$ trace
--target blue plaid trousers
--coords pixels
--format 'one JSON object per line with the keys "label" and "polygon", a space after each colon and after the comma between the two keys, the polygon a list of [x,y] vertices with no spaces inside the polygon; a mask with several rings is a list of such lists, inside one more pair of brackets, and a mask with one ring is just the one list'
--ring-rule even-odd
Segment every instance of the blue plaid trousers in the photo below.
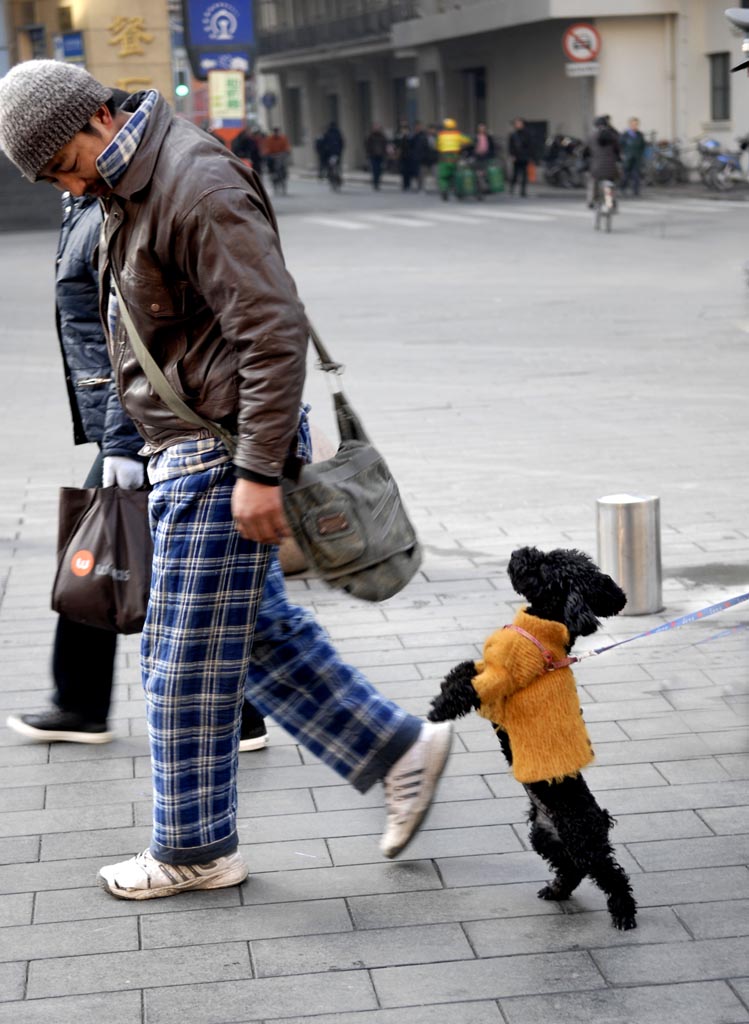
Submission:
{"label": "blue plaid trousers", "polygon": [[212,441],[176,444],[153,459],[150,511],[154,543],[152,588],[141,651],[154,789],[153,856],[169,863],[204,863],[237,848],[237,776],[239,732],[244,691],[263,714],[271,716],[297,740],[363,793],[380,779],[417,738],[422,722],[383,697],[357,669],[343,663],[314,616],[289,603],[275,549],[241,539],[231,516],[231,494],[235,480],[232,467]]}

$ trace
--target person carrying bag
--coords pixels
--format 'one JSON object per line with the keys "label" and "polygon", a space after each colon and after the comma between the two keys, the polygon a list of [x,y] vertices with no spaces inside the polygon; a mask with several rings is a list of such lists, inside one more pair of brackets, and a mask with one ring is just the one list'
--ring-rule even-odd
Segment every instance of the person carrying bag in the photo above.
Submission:
{"label": "person carrying bag", "polygon": [[[365,601],[383,601],[400,592],[419,570],[422,555],[416,532],[405,510],[396,483],[380,453],[372,445],[361,422],[339,387],[332,396],[341,442],[333,458],[312,464],[303,464],[291,454],[284,468],[283,494],[285,515],[312,572],[327,584]],[[226,428],[197,414],[177,394],[141,340],[113,278],[119,310],[135,355],[155,392],[178,418],[209,430],[222,441],[233,455],[237,442]],[[342,365],[332,360],[312,324],[308,324],[310,336],[320,358],[319,367],[323,372],[340,373]]]}

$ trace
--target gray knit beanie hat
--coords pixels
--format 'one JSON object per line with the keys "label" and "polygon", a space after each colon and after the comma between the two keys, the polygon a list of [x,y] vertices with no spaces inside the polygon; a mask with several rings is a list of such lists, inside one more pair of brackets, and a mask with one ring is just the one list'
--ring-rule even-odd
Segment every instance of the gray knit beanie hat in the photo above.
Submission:
{"label": "gray knit beanie hat", "polygon": [[14,66],[0,81],[0,147],[26,178],[37,182],[40,172],[53,156],[83,128],[94,114],[112,95],[112,91],[100,83],[84,70],[74,65],[52,60],[30,60]]}

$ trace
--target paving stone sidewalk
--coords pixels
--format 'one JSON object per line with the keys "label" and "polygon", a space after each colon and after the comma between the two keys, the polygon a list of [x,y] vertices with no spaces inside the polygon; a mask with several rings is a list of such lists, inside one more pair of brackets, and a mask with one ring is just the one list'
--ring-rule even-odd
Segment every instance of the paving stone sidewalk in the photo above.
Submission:
{"label": "paving stone sidewalk", "polygon": [[[274,725],[266,751],[240,755],[240,836],[252,875],[243,887],[134,904],[114,900],[94,884],[100,864],[132,855],[149,842],[150,784],[136,637],[120,644],[113,725],[118,737],[109,746],[32,745],[0,727],[0,1024],[651,1024],[749,1024],[748,604],[675,633],[650,638],[579,666],[577,676],[598,760],[586,774],[601,802],[618,819],[613,837],[641,908],[637,931],[621,934],[610,926],[602,895],[586,881],[567,904],[552,904],[535,897],[548,872],[528,845],[523,791],[507,773],[488,724],[475,716],[461,722],[435,808],[421,834],[398,862],[383,862],[376,847],[384,819],[380,789],[360,797]],[[516,545],[595,547],[594,501],[627,461],[620,483],[664,489],[664,613],[612,620],[581,648],[624,637],[749,588],[746,462],[723,448],[724,428],[747,434],[746,362],[736,325],[746,316],[742,300],[726,292],[711,302],[691,278],[675,298],[652,299],[647,317],[621,302],[618,373],[608,390],[588,393],[584,379],[563,380],[558,350],[569,342],[579,356],[570,368],[611,367],[614,357],[595,328],[604,301],[583,313],[577,332],[553,311],[570,273],[562,264],[554,286],[526,277],[532,261],[521,254],[502,316],[551,368],[548,376],[529,372],[527,348],[509,345],[496,360],[488,333],[466,311],[491,285],[481,274],[466,287],[464,313],[452,321],[438,303],[413,348],[389,342],[411,311],[361,306],[361,320],[337,322],[328,278],[311,267],[298,276],[339,351],[348,334],[361,346],[346,354],[369,425],[401,479],[427,551],[422,573],[401,595],[379,607],[364,606],[304,578],[289,584],[294,597],[315,609],[343,653],[404,707],[423,715],[446,668],[479,652],[483,638],[519,606],[503,568]],[[82,480],[90,453],[72,448],[51,330],[50,235],[12,235],[0,254],[0,385],[2,476],[0,495],[0,715],[45,707],[54,616],[48,611],[59,484]],[[373,400],[383,376],[371,359],[375,338],[396,379],[383,405]],[[564,423],[544,425],[536,405],[570,410]],[[653,338],[680,346],[667,374]],[[403,290],[428,287],[429,262],[404,282]],[[287,246],[292,266],[305,238],[290,224]],[[444,346],[457,322],[466,343],[459,354]],[[482,380],[467,370],[481,351],[487,370]],[[616,274],[631,274],[624,240]],[[327,402],[321,384],[310,382],[317,409]],[[703,329],[712,333],[714,359],[704,357]],[[652,435],[658,436],[660,471],[652,469]],[[538,335],[530,324],[532,316],[548,319]],[[502,421],[487,418],[501,402]],[[580,425],[594,418],[596,437]]]}

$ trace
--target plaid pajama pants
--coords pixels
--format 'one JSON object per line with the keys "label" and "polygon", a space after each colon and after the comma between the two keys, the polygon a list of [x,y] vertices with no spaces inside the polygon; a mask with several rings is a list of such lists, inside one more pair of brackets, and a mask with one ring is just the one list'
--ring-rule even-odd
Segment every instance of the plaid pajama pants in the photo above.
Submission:
{"label": "plaid pajama pants", "polygon": [[231,495],[235,479],[224,450],[213,440],[177,444],[154,458],[148,472],[154,485],[150,502],[154,549],[152,588],[141,651],[154,787],[153,856],[168,863],[202,863],[234,851],[238,844],[236,825],[239,728],[244,691],[263,714],[270,715],[302,744],[362,792],[380,779],[417,738],[422,722],[381,696],[355,668],[342,663],[322,628],[309,613],[289,603],[275,549],[243,540],[236,531],[231,514]]}

